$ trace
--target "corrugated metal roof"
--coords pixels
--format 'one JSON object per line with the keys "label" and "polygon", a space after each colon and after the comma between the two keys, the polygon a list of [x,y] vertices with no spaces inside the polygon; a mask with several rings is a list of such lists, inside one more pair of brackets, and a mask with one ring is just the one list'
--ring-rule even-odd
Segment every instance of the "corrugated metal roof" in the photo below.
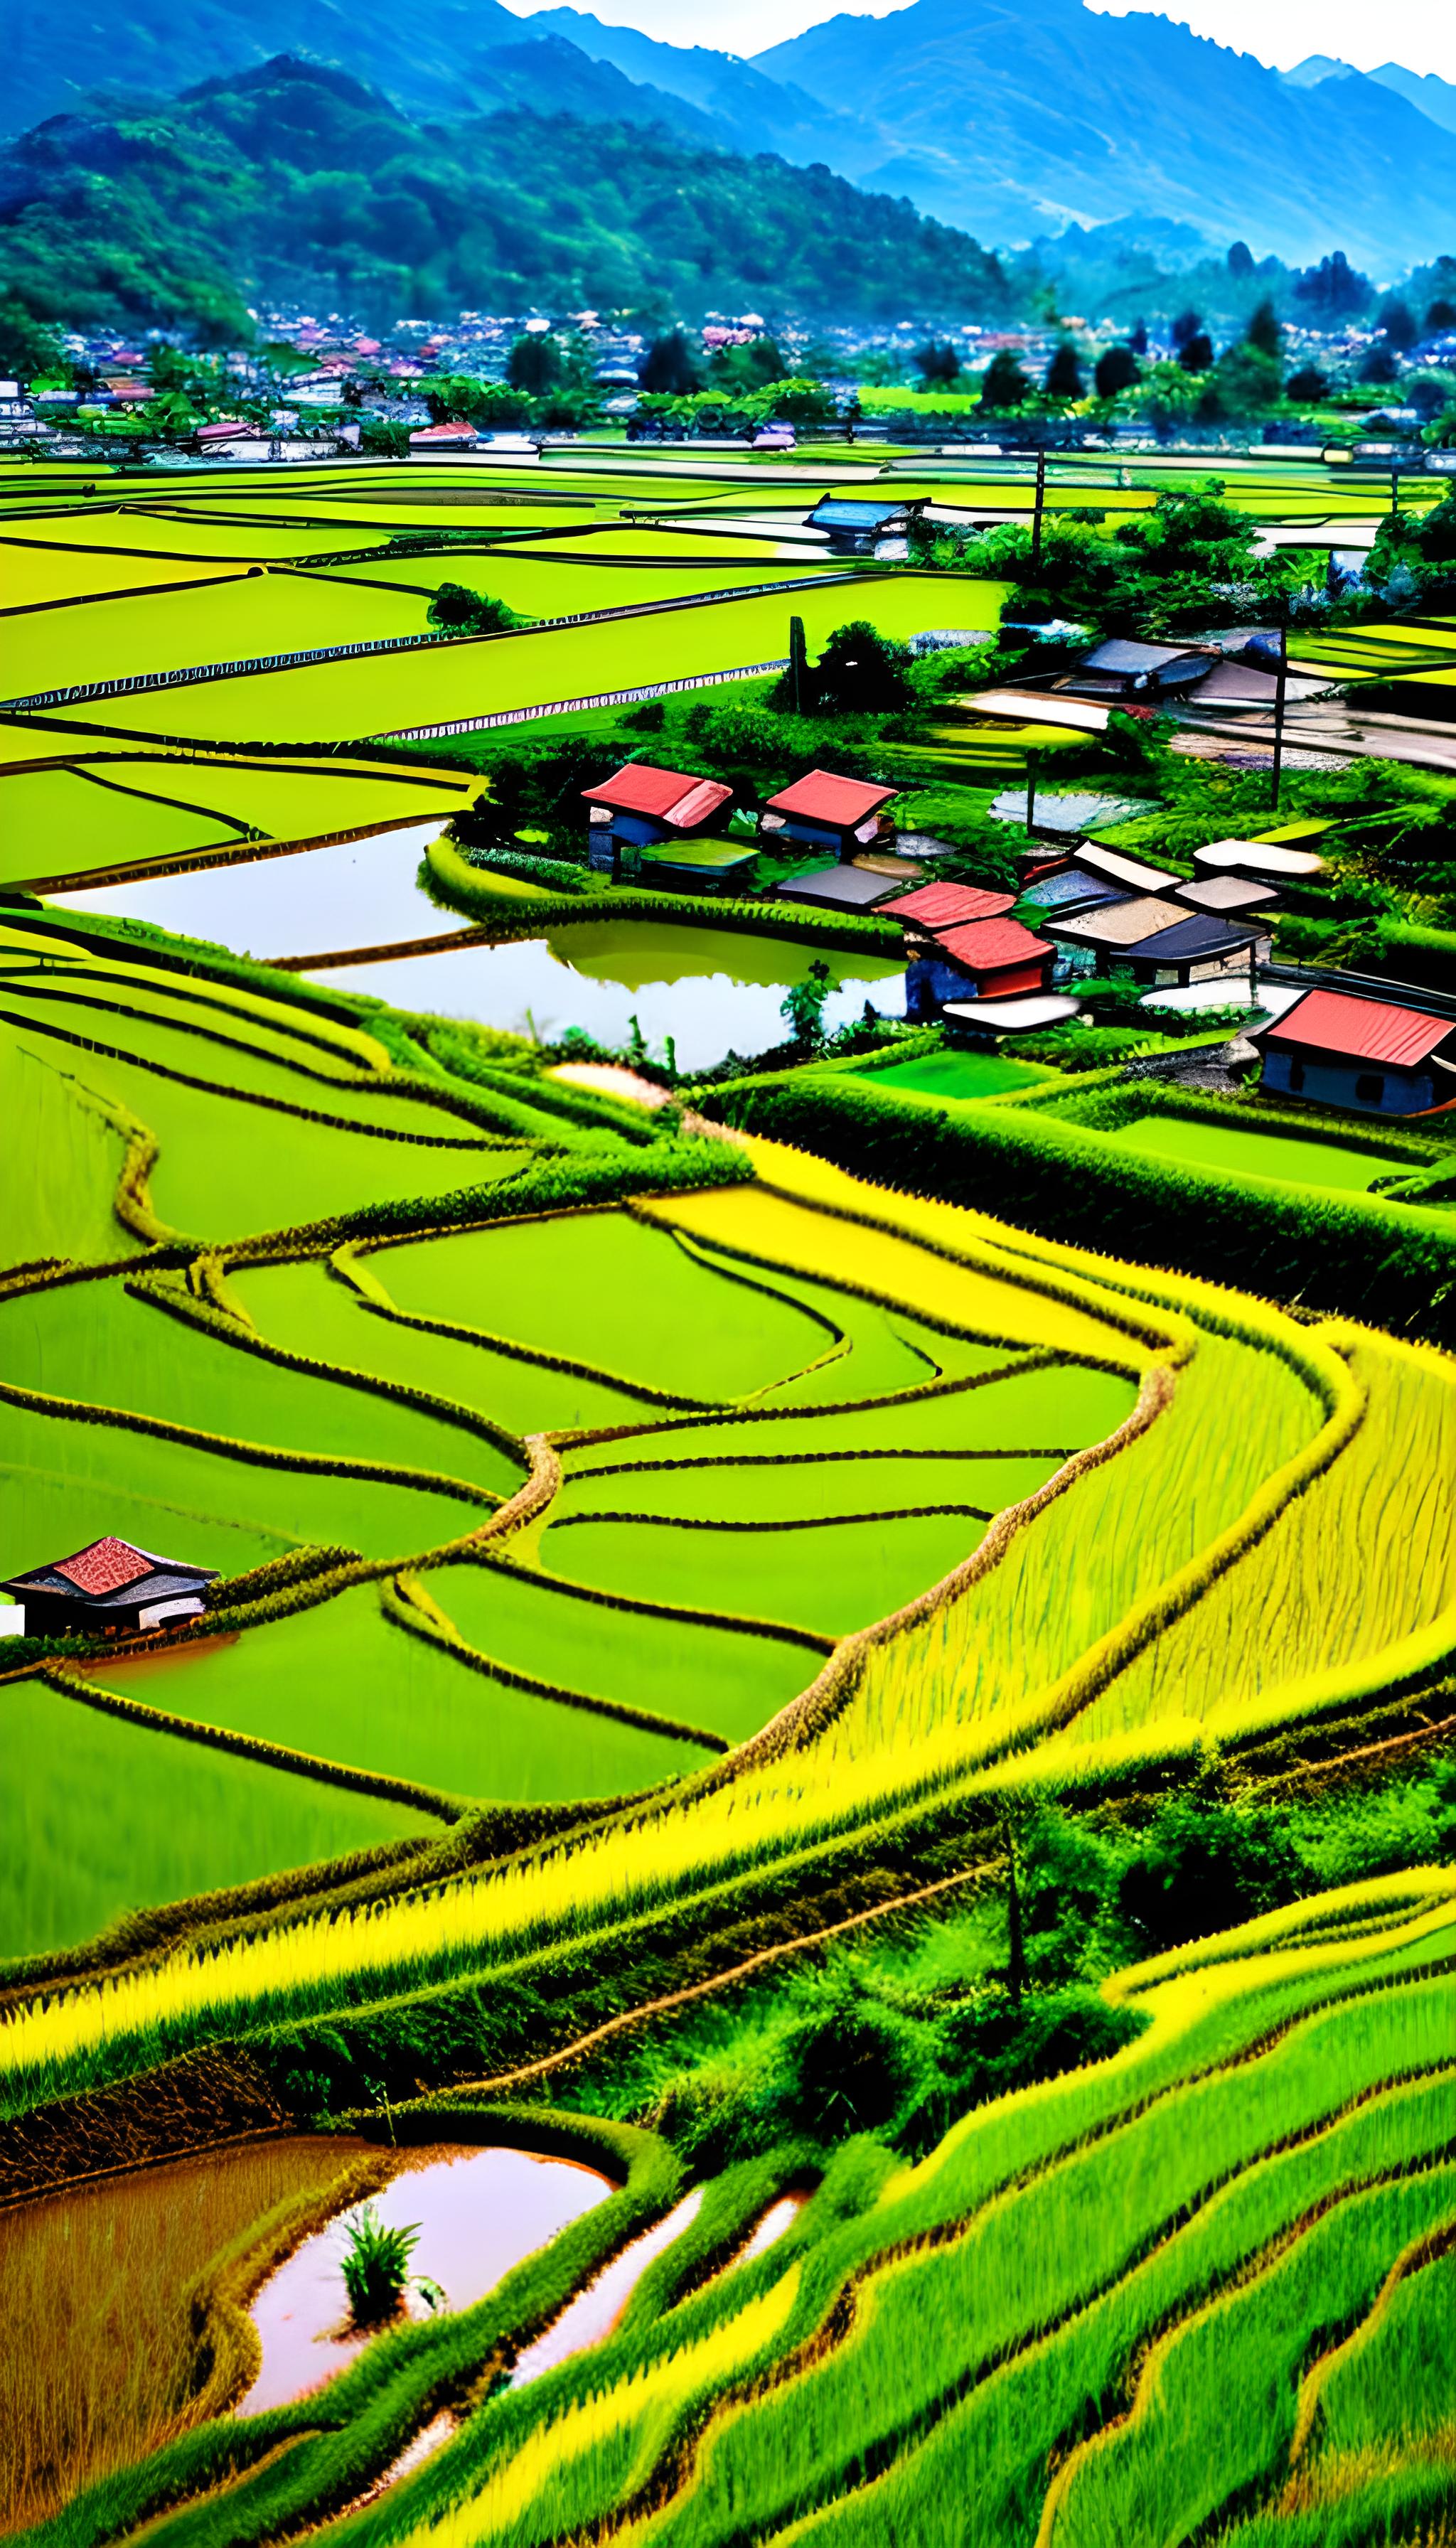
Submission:
{"label": "corrugated metal roof", "polygon": [[1121,887],[1078,866],[1069,866],[1034,879],[1023,891],[1019,900],[1049,913],[1087,909],[1127,898]]}
{"label": "corrugated metal roof", "polygon": [[1140,959],[1154,958],[1160,961],[1179,961],[1233,954],[1255,943],[1259,932],[1250,927],[1236,928],[1215,915],[1191,914],[1179,921],[1126,947],[1123,952]]}
{"label": "corrugated metal roof", "polygon": [[1082,943],[1127,948],[1160,930],[1169,929],[1187,918],[1186,907],[1168,898],[1153,895],[1132,897],[1086,913],[1045,924],[1058,933]]}
{"label": "corrugated metal roof", "polygon": [[1179,884],[1175,888],[1176,898],[1201,911],[1226,914],[1249,910],[1272,903],[1276,897],[1275,887],[1248,881],[1230,873]]}
{"label": "corrugated metal roof", "polygon": [[1320,989],[1311,991],[1269,1029],[1263,1031],[1262,1041],[1403,1067],[1415,1066],[1456,1033],[1456,1021],[1397,1005]]}
{"label": "corrugated metal roof", "polygon": [[971,971],[995,969],[1051,956],[1055,952],[1049,943],[1036,936],[1018,922],[1007,917],[976,922],[940,934],[940,944],[945,953]]}
{"label": "corrugated metal roof", "polygon": [[1017,897],[1012,893],[991,891],[949,881],[936,881],[925,884],[880,906],[887,915],[913,921],[930,930],[939,930],[1002,916],[1011,910]]}
{"label": "corrugated metal roof", "polygon": [[837,828],[851,828],[889,802],[899,791],[895,788],[852,779],[815,769],[768,800],[768,810],[824,823]]}
{"label": "corrugated metal roof", "polygon": [[809,516],[810,521],[819,526],[872,530],[893,519],[903,518],[906,508],[903,501],[885,503],[863,500],[826,498],[817,504]]}
{"label": "corrugated metal roof", "polygon": [[880,905],[894,890],[894,881],[877,873],[851,864],[837,864],[787,880],[777,887],[777,897],[784,900],[845,908],[866,908]]}
{"label": "corrugated metal roof", "polygon": [[1189,647],[1141,642],[1115,638],[1101,643],[1080,659],[1082,667],[1095,670],[1131,674],[1148,673],[1161,670],[1173,663],[1187,661],[1200,651]]}
{"label": "corrugated metal roof", "polygon": [[602,781],[581,789],[582,796],[592,803],[673,823],[682,829],[706,819],[732,796],[731,786],[645,763],[628,763]]}

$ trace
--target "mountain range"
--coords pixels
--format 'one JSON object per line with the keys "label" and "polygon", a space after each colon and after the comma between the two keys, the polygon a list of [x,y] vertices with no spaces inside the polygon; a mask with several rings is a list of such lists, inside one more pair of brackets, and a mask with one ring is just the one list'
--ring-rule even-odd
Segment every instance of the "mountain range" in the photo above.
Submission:
{"label": "mountain range", "polygon": [[993,241],[1009,241],[1133,217],[1187,225],[1212,243],[1243,237],[1256,252],[1307,263],[1336,245],[1382,278],[1456,246],[1456,88],[1390,63],[1369,76],[1322,55],[1284,75],[1156,15],[1107,16],[1069,0],[916,0],[883,19],[842,14],[748,60],[709,48],[669,45],[563,5],[524,18],[486,0],[60,0],[40,13],[20,0],[3,0],[7,111],[16,129],[76,107],[95,88],[169,92],[287,52],[334,63],[378,87],[410,116],[434,120],[512,109],[605,123],[660,126],[685,143],[817,164]]}

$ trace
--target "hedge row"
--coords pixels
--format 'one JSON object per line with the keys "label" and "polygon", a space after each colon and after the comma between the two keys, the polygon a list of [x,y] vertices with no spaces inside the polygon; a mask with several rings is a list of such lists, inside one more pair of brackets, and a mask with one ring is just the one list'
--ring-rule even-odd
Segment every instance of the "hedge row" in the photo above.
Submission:
{"label": "hedge row", "polygon": [[808,907],[719,895],[705,896],[617,887],[592,900],[589,912],[581,894],[533,897],[529,902],[491,892],[481,870],[473,868],[451,844],[437,839],[425,852],[431,891],[437,902],[485,922],[497,941],[538,937],[553,926],[587,917],[669,920],[717,930],[729,925],[783,939],[898,956],[903,953],[903,934],[898,923],[869,916],[824,913]]}
{"label": "hedge row", "polygon": [[714,1088],[702,1105],[736,1126],[825,1156],[860,1177],[887,1188],[923,1192],[1103,1254],[1163,1267],[1426,1337],[1437,1344],[1456,1344],[1456,1226],[1444,1215],[1370,1198],[1274,1187],[1256,1178],[1208,1172],[1114,1148],[1031,1110],[966,1108],[954,1115],[904,1104],[889,1093],[840,1074],[788,1072]]}

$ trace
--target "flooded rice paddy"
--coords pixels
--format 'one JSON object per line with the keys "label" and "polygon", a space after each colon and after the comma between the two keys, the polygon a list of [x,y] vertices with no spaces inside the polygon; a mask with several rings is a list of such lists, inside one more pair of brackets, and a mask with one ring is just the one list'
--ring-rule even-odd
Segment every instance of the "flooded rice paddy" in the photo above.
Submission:
{"label": "flooded rice paddy", "polygon": [[408,1009],[466,1019],[550,1042],[575,1026],[611,1048],[627,1043],[634,1017],[650,1050],[660,1054],[671,1038],[680,1069],[707,1068],[733,1050],[747,1056],[778,1045],[788,1032],[780,1012],[785,990],[822,956],[834,982],[824,1013],[829,1030],[860,1017],[867,999],[885,1015],[903,1015],[903,964],[771,937],[691,925],[611,920],[569,924],[538,940],[496,946],[483,943],[328,968],[313,976],[326,986],[371,994]]}
{"label": "flooded rice paddy", "polygon": [[[219,2327],[212,2292],[223,2261],[288,2232],[290,2215],[327,2216],[261,2284],[248,2308],[262,2346],[262,2368],[237,2410],[246,2413],[308,2394],[354,2358],[367,2336],[347,2329],[341,2219],[359,2198],[361,2169],[387,2226],[421,2225],[411,2267],[443,2287],[446,2308],[468,2308],[514,2265],[615,2190],[592,2168],[512,2148],[449,2144],[394,2151],[349,2136],[298,2135],[217,2150],[57,2192],[0,2216],[0,2532],[42,2521],[84,2487],[229,2406],[214,2375]],[[410,2452],[425,2455],[423,2433]],[[449,2437],[431,2430],[430,2448]]]}
{"label": "flooded rice paddy", "polygon": [[[376,2215],[386,2228],[418,2227],[419,2236],[410,2260],[411,2275],[440,2287],[447,2310],[459,2311],[483,2297],[507,2271],[614,2190],[608,2179],[584,2165],[509,2147],[434,2146],[405,2153],[402,2169],[375,2200]],[[337,2218],[306,2239],[261,2286],[249,2310],[263,2352],[258,2377],[236,2406],[238,2414],[252,2414],[307,2395],[350,2362],[375,2331],[352,2326],[341,2268],[346,2241],[342,2221]],[[429,2313],[413,2290],[406,2300],[410,2315],[420,2319]]]}
{"label": "flooded rice paddy", "polygon": [[611,919],[575,921],[527,942],[494,945],[421,891],[415,877],[426,848],[444,826],[435,820],[349,842],[57,895],[52,907],[139,920],[266,961],[321,959],[310,976],[324,985],[549,1041],[575,1026],[610,1048],[627,1043],[634,1015],[649,1047],[661,1055],[669,1038],[684,1071],[709,1067],[733,1050],[749,1056],[783,1040],[783,994],[822,956],[833,979],[824,1019],[831,1030],[860,1016],[867,999],[885,1015],[903,1015],[903,963],[724,926]]}

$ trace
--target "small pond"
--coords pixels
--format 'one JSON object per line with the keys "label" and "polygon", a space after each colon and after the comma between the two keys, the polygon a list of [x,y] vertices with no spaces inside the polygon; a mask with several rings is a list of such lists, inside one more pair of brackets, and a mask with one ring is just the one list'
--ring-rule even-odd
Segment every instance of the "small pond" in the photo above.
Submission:
{"label": "small pond", "polygon": [[787,1032],[779,1010],[787,984],[804,978],[818,956],[829,965],[834,985],[824,1012],[829,1030],[860,1017],[866,999],[888,1016],[903,1016],[903,963],[762,935],[683,924],[606,920],[569,924],[538,940],[499,946],[481,944],[323,969],[312,976],[321,984],[373,995],[406,1008],[463,1018],[549,1041],[575,1025],[608,1047],[626,1044],[634,1015],[649,1047],[659,1054],[671,1036],[681,1069],[709,1067],[733,1049],[749,1057],[781,1042]]}
{"label": "small pond", "polygon": [[[378,2218],[386,2228],[419,2227],[419,2237],[410,2260],[411,2274],[442,2287],[445,2307],[458,2312],[483,2297],[507,2271],[615,2190],[608,2179],[585,2165],[511,2148],[432,2145],[406,2153],[403,2169],[374,2201]],[[262,2347],[261,2369],[236,2411],[247,2415],[306,2395],[348,2364],[369,2338],[351,2325],[341,2267],[346,2241],[341,2222],[336,2220],[305,2240],[261,2286],[250,2309]],[[410,2294],[410,2315],[427,2316],[424,2303]]]}

